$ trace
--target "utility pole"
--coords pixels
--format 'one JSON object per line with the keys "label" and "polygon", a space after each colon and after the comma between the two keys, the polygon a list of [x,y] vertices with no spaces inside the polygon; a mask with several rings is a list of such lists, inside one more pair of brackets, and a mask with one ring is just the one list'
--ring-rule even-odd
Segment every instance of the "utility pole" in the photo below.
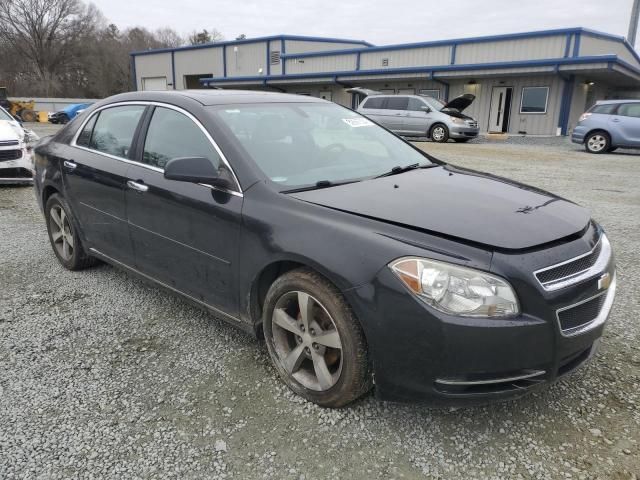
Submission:
{"label": "utility pole", "polygon": [[635,48],[639,17],[640,13],[640,0],[634,0],[631,15],[629,27],[629,31],[627,39],[631,46]]}

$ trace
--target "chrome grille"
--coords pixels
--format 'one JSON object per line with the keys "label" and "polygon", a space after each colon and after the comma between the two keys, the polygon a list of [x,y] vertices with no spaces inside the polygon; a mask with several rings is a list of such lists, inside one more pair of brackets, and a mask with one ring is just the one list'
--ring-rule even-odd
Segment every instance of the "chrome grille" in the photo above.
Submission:
{"label": "chrome grille", "polygon": [[563,262],[543,268],[534,272],[536,278],[545,290],[551,291],[566,287],[592,277],[605,270],[609,262],[611,255],[611,247],[606,235],[602,234],[600,239],[591,251]]}
{"label": "chrome grille", "polygon": [[19,141],[17,140],[7,140],[3,141],[0,141],[0,147],[11,146],[15,146],[19,145]]}
{"label": "chrome grille", "polygon": [[0,162],[3,161],[8,161],[20,159],[22,156],[22,150],[18,149],[13,149],[11,150],[0,150]]}
{"label": "chrome grille", "polygon": [[476,121],[467,121],[467,125],[470,127],[477,128],[478,126],[478,122]]}

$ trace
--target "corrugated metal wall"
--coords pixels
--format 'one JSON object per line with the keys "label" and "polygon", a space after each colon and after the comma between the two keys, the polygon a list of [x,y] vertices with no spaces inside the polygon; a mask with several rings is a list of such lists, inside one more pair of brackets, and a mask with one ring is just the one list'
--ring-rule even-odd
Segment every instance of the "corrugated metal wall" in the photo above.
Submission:
{"label": "corrugated metal wall", "polygon": [[[435,47],[407,49],[386,51],[376,51],[369,53],[362,53],[360,64],[362,70],[392,68],[398,68],[414,66],[427,66],[446,65],[450,63],[452,46],[440,46]],[[383,59],[388,59],[388,67],[383,65]]]}
{"label": "corrugated metal wall", "polygon": [[563,58],[566,45],[566,35],[552,36],[503,41],[472,43],[459,45],[456,50],[456,64],[469,64],[524,60],[530,60],[550,58]]}
{"label": "corrugated metal wall", "polygon": [[303,53],[325,51],[350,49],[363,47],[363,45],[358,43],[346,43],[324,42],[319,42],[296,40],[286,40],[286,54]]}
{"label": "corrugated metal wall", "polygon": [[[461,81],[451,81],[450,99],[468,92],[476,95],[476,101],[464,113],[477,119],[482,132],[488,130],[491,100],[493,87],[513,87],[513,93],[508,133],[514,133],[525,132],[529,135],[554,135],[557,129],[562,95],[563,81],[557,76],[540,75],[540,76],[487,79],[478,80],[475,85],[471,85],[467,82]],[[534,114],[520,113],[522,89],[527,86],[549,86],[549,94],[546,114]]]}
{"label": "corrugated metal wall", "polygon": [[184,84],[184,75],[209,74],[214,77],[219,77],[223,76],[223,47],[216,48],[211,48],[194,50],[176,51],[174,55],[176,78],[176,89],[183,89],[187,87]]}
{"label": "corrugated metal wall", "polygon": [[136,80],[137,90],[143,90],[143,78],[166,77],[167,84],[172,82],[171,53],[159,53],[157,54],[139,55],[134,57],[136,70]]}
{"label": "corrugated metal wall", "polygon": [[632,64],[636,64],[637,61],[631,52],[622,44],[613,40],[593,37],[587,34],[581,34],[580,55],[583,56],[615,54],[621,59]]}
{"label": "corrugated metal wall", "polygon": [[266,42],[259,42],[257,43],[251,43],[235,45],[228,45],[224,47],[226,50],[227,76],[256,76],[260,74],[258,69],[262,68],[262,74],[266,76],[267,46]]}
{"label": "corrugated metal wall", "polygon": [[339,55],[315,57],[311,57],[299,59],[287,59],[286,66],[286,70],[287,74],[318,72],[351,71],[356,69],[357,58],[356,54],[347,54],[343,55]]}

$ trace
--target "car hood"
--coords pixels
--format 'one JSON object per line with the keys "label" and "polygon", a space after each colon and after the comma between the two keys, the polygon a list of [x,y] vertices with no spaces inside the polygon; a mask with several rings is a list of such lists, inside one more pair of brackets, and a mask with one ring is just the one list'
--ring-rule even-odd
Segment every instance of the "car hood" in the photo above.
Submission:
{"label": "car hood", "polygon": [[16,140],[21,141],[24,135],[24,131],[18,124],[10,121],[0,120],[0,141],[11,141]]}
{"label": "car hood", "polygon": [[467,108],[472,104],[475,99],[475,95],[471,94],[464,94],[457,97],[448,102],[442,110],[449,109],[453,109],[461,112]]}
{"label": "car hood", "polygon": [[500,249],[526,249],[557,240],[583,231],[591,221],[589,211],[571,202],[541,190],[487,174],[448,166],[440,166],[431,168],[414,170],[402,174],[317,190],[290,193],[291,196],[307,202],[409,228]]}

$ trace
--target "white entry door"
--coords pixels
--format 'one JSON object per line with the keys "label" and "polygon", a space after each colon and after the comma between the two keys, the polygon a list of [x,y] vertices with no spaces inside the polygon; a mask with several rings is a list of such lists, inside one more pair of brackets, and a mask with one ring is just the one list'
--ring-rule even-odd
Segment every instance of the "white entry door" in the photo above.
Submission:
{"label": "white entry door", "polygon": [[153,90],[155,91],[160,90],[167,90],[167,82],[166,77],[147,77],[142,79],[142,90]]}
{"label": "white entry door", "polygon": [[489,126],[488,131],[491,133],[500,133],[507,132],[510,113],[511,109],[512,87],[493,87],[491,99],[491,103],[489,119]]}

